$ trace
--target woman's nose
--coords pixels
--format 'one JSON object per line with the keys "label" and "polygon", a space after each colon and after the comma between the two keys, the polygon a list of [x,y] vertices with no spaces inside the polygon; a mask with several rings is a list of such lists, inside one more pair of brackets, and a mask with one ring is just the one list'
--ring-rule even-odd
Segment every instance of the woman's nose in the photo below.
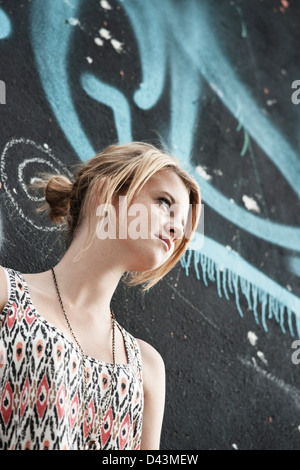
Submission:
{"label": "woman's nose", "polygon": [[170,221],[168,229],[168,233],[170,233],[170,236],[173,242],[178,240],[178,239],[182,238],[184,231],[182,224],[178,221],[174,219],[175,220]]}

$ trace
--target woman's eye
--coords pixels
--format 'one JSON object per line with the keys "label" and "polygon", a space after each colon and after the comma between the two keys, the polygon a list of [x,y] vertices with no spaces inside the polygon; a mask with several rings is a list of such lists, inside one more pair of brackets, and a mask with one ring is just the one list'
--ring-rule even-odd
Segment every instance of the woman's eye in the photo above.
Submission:
{"label": "woman's eye", "polygon": [[159,198],[158,201],[161,202],[168,207],[172,206],[171,205],[171,203],[168,199],[164,198]]}

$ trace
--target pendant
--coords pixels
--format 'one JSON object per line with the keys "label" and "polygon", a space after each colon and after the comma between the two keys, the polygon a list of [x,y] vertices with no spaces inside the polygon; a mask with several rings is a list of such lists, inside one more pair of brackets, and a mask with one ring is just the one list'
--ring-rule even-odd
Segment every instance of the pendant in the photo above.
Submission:
{"label": "pendant", "polygon": [[86,450],[100,450],[101,448],[99,441],[95,440],[91,440],[86,444],[85,449]]}

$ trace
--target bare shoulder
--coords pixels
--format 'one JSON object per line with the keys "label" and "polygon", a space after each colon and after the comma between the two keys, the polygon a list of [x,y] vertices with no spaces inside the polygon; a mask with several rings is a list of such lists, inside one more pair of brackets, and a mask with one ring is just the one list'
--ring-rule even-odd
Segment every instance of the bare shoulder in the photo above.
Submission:
{"label": "bare shoulder", "polygon": [[155,367],[163,367],[164,369],[164,362],[162,357],[158,351],[152,346],[148,343],[142,340],[138,339],[137,340],[141,350],[142,358],[143,362],[148,366],[148,365],[152,365]]}
{"label": "bare shoulder", "polygon": [[3,267],[0,264],[0,311],[1,313],[3,309],[7,302],[7,282]]}
{"label": "bare shoulder", "polygon": [[152,346],[148,343],[142,340],[138,339],[138,343],[140,347],[142,357],[143,371],[144,382],[151,384],[152,380],[160,378],[164,380],[165,371],[165,367],[163,359],[159,352]]}

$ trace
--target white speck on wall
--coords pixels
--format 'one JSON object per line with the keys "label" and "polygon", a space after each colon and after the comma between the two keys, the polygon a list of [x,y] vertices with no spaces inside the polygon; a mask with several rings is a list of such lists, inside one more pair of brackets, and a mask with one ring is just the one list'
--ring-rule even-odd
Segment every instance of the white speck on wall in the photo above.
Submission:
{"label": "white speck on wall", "polygon": [[264,355],[260,350],[259,352],[258,350],[257,355],[260,359],[265,365],[268,365],[268,363]]}
{"label": "white speck on wall", "polygon": [[258,339],[257,335],[253,332],[249,331],[247,334],[247,337],[251,345],[254,346],[257,344]]}
{"label": "white speck on wall", "polygon": [[100,5],[103,9],[112,10],[112,8],[109,3],[105,0],[101,0],[100,3]]}
{"label": "white speck on wall", "polygon": [[259,213],[261,212],[259,207],[256,201],[252,198],[245,195],[243,195],[242,199],[246,208],[254,212]]}
{"label": "white speck on wall", "polygon": [[271,100],[267,100],[267,106],[271,106],[277,103],[277,100],[275,99]]}
{"label": "white speck on wall", "polygon": [[104,42],[101,38],[96,37],[95,39],[94,37],[94,41],[96,45],[101,46],[105,43]]}
{"label": "white speck on wall", "polygon": [[107,29],[103,28],[102,27],[99,31],[100,36],[105,39],[107,40],[111,39],[111,34]]}
{"label": "white speck on wall", "polygon": [[90,64],[94,61],[93,60],[91,57],[87,56],[86,59],[89,64]]}
{"label": "white speck on wall", "polygon": [[234,450],[238,450],[238,446],[234,443],[233,442],[232,446]]}
{"label": "white speck on wall", "polygon": [[112,45],[116,51],[116,52],[120,53],[124,50],[123,49],[124,44],[115,39],[112,39],[111,42]]}
{"label": "white speck on wall", "polygon": [[79,20],[77,18],[71,17],[70,19],[69,17],[69,21],[68,19],[70,25],[75,26],[80,24]]}
{"label": "white speck on wall", "polygon": [[199,165],[197,165],[196,168],[197,173],[206,180],[209,181],[212,179],[212,176],[210,175],[206,172],[207,168],[207,167]]}
{"label": "white speck on wall", "polygon": [[49,147],[47,143],[44,143],[43,145],[45,149],[49,149]]}

